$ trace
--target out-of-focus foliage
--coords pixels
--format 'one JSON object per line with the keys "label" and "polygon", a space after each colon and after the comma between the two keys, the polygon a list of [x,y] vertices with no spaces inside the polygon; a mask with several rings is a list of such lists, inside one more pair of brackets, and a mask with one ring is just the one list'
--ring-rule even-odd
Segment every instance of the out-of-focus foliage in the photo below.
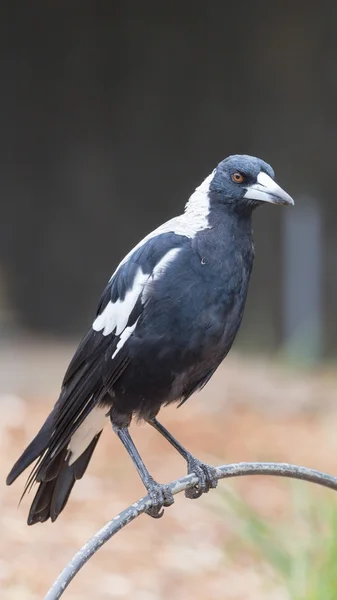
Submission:
{"label": "out-of-focus foliage", "polygon": [[234,562],[243,553],[251,557],[254,562],[258,561],[265,577],[266,588],[281,586],[284,596],[292,600],[335,600],[337,585],[337,502],[334,493],[315,492],[310,486],[296,483],[292,485],[291,501],[286,512],[277,519],[268,518],[260,511],[253,507],[228,486],[220,489],[218,495],[211,498],[211,505],[228,520],[232,517],[232,537],[229,546],[226,542],[226,556],[231,555]]}

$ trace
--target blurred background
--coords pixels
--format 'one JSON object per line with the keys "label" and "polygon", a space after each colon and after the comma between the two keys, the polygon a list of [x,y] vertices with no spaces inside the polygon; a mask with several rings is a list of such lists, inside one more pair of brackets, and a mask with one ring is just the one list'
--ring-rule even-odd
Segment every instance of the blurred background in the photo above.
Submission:
{"label": "blurred background", "polygon": [[[57,397],[62,376],[80,337],[90,324],[103,286],[126,251],[155,226],[179,213],[191,193],[223,157],[237,152],[260,156],[273,166],[278,182],[295,198],[296,207],[289,211],[268,206],[254,214],[256,258],[245,316],[234,350],[204,391],[178,411],[174,407],[163,411],[162,420],[193,453],[216,464],[242,460],[285,460],[337,473],[337,392],[335,366],[337,347],[336,191],[337,81],[337,6],[332,0],[319,3],[285,0],[242,2],[115,1],[111,3],[85,0],[64,2],[3,3],[0,9],[0,149],[1,171],[0,268],[0,463],[2,479],[43,421]],[[74,600],[85,598],[151,600],[225,598],[231,600],[336,599],[337,530],[336,497],[309,487],[261,477],[220,484],[218,491],[193,503],[180,497],[160,522],[142,516],[98,553],[74,581],[64,597]],[[38,600],[74,553],[102,524],[144,493],[138,477],[118,441],[107,430],[84,479],[77,484],[65,512],[56,523],[28,528],[25,523],[30,498],[17,507],[24,480],[0,491],[0,589],[2,599]],[[133,433],[146,462],[158,481],[168,481],[185,473],[183,463],[155,432],[137,427]]]}

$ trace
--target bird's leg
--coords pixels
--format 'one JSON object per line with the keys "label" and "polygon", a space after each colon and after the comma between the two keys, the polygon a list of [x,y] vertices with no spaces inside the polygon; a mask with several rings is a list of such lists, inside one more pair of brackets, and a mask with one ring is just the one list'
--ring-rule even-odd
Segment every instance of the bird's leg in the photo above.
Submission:
{"label": "bird's leg", "polygon": [[158,432],[162,434],[165,438],[183,457],[186,460],[188,468],[188,473],[194,473],[199,478],[199,482],[195,487],[187,489],[185,492],[185,497],[194,499],[200,497],[202,493],[207,493],[211,488],[215,488],[218,482],[216,475],[215,468],[202,462],[195,457],[188,451],[171,435],[169,431],[154,418],[148,421],[150,425],[154,427]]}
{"label": "bird's leg", "polygon": [[144,463],[131,437],[127,427],[120,427],[116,426],[112,423],[113,430],[118,436],[132,460],[144,484],[151,499],[152,503],[151,507],[145,511],[147,514],[155,518],[159,518],[162,517],[164,512],[163,507],[167,507],[174,503],[173,496],[168,486],[160,484],[153,480]]}

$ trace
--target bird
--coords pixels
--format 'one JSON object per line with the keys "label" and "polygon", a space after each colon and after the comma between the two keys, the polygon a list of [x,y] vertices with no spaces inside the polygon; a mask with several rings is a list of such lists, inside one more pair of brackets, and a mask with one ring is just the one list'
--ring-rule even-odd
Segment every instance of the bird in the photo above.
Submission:
{"label": "bird", "polygon": [[165,508],[174,502],[169,486],[157,482],[148,471],[129,433],[131,420],[144,421],[156,429],[186,460],[188,473],[196,473],[198,484],[185,492],[188,498],[196,498],[217,486],[216,469],[191,455],[156,418],[162,406],[175,402],[180,406],[193,394],[205,386],[231,349],[242,320],[255,253],[252,231],[252,214],[256,208],[266,203],[278,205],[294,205],[294,200],[276,183],[273,168],[261,159],[252,156],[235,154],[223,159],[195,190],[187,202],[183,213],[155,229],[134,247],[119,264],[102,293],[92,325],[80,343],[65,373],[59,397],[42,427],[14,465],[5,482],[9,485],[36,460],[22,494],[38,486],[28,514],[27,525],[49,520],[55,521],[66,505],[75,482],[83,477],[104,427],[109,422],[131,458],[151,500],[147,513],[154,518],[162,517]]}

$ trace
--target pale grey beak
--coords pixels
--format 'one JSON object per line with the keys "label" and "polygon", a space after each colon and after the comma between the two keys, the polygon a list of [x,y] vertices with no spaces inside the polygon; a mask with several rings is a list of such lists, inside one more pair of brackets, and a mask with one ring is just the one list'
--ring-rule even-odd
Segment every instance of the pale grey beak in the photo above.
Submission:
{"label": "pale grey beak", "polygon": [[268,175],[264,172],[261,171],[257,177],[257,182],[249,187],[245,193],[244,197],[252,200],[266,202],[283,205],[294,205],[294,200]]}

